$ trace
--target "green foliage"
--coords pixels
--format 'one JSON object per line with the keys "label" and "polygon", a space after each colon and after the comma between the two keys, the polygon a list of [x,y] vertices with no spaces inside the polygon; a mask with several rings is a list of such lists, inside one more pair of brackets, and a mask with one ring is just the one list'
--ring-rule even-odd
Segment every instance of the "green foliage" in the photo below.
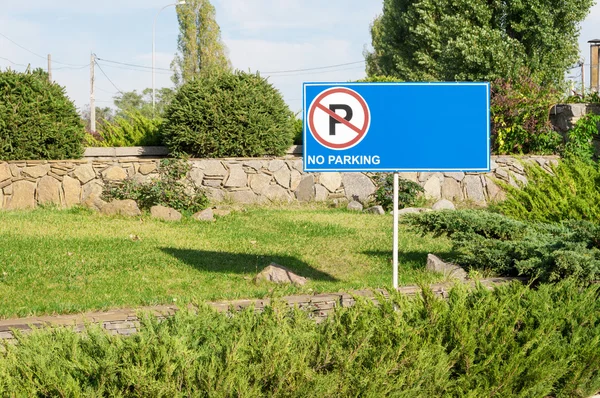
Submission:
{"label": "green foliage", "polygon": [[[399,208],[409,207],[418,203],[419,196],[417,196],[425,190],[417,183],[409,180],[399,178],[398,195],[398,204]],[[375,201],[387,211],[392,210],[393,208],[393,174],[388,174],[386,175],[379,175],[377,182],[376,180],[377,189],[375,193]]]}
{"label": "green foliage", "polygon": [[9,70],[0,73],[0,160],[72,159],[79,159],[83,153],[84,126],[73,102],[66,96],[64,88],[54,83],[49,83],[47,73],[40,69],[30,72],[20,73]]}
{"label": "green foliage", "polygon": [[181,87],[166,113],[166,121],[163,132],[165,143],[175,155],[185,154],[195,157],[249,157],[269,155],[283,155],[292,144],[295,131],[295,118],[280,94],[268,81],[258,75],[238,71],[232,74],[228,73],[205,75],[190,82]]}
{"label": "green foliage", "polygon": [[557,153],[562,142],[562,138],[559,133],[555,132],[549,119],[549,110],[558,97],[557,91],[544,85],[538,84],[532,76],[522,71],[521,75],[514,79],[499,79],[493,82],[491,104],[490,110],[492,119],[492,149],[495,154],[526,154],[530,153],[543,154],[550,154]]}
{"label": "green foliage", "polygon": [[293,144],[296,145],[302,145],[303,143],[303,133],[304,123],[302,119],[301,119],[296,118],[294,122],[294,132],[295,130]]}
{"label": "green foliage", "polygon": [[140,208],[148,209],[155,205],[161,205],[173,208],[180,211],[194,213],[207,207],[208,201],[203,191],[193,183],[186,183],[185,179],[190,169],[189,163],[185,160],[171,159],[162,159],[158,169],[159,178],[146,182],[138,182],[132,179],[128,179],[121,183],[110,185],[105,189],[103,194],[105,199],[130,199],[135,200]]}
{"label": "green foliage", "polygon": [[118,116],[112,121],[104,121],[99,123],[96,134],[86,134],[86,145],[94,147],[116,147],[139,146],[154,146],[161,145],[162,141],[160,131],[163,121],[157,118],[153,119],[145,116],[139,111],[129,111],[122,116]]}
{"label": "green foliage", "polygon": [[221,32],[215,18],[215,9],[209,0],[187,0],[185,4],[176,7],[179,25],[178,52],[171,64],[171,68],[174,72],[172,79],[175,84],[179,86],[198,78],[203,74],[228,72],[232,69],[227,55],[226,48],[221,39]]}
{"label": "green foliage", "polygon": [[579,23],[585,19],[594,0],[567,0],[559,4],[543,0],[535,0],[527,3],[494,1],[484,2],[472,0],[383,0],[383,14],[375,20],[371,28],[373,52],[366,53],[368,76],[381,75],[393,76],[406,81],[492,81],[498,78],[516,78],[523,66],[541,76],[544,83],[556,86],[563,82],[565,73],[578,59],[578,43]]}
{"label": "green foliage", "polygon": [[472,270],[490,271],[503,276],[525,276],[547,282],[554,282],[571,276],[587,283],[600,279],[600,226],[584,221],[567,221],[561,224],[526,223],[513,220],[504,216],[483,211],[466,210],[464,211],[423,213],[404,218],[404,222],[423,232],[431,232],[439,235],[446,234],[452,239],[455,259],[458,263]]}
{"label": "green foliage", "polygon": [[548,222],[558,222],[570,219],[598,222],[600,218],[600,172],[596,164],[573,158],[568,158],[560,161],[558,165],[552,168],[552,174],[536,165],[525,163],[524,167],[528,178],[528,185],[518,188],[498,182],[506,192],[507,199],[491,208],[515,219]]}
{"label": "green foliage", "polygon": [[140,94],[135,90],[130,92],[120,93],[114,97],[114,103],[118,110],[117,115],[127,119],[130,114],[141,115],[147,118],[153,118],[163,115],[166,109],[172,100],[175,94],[175,90],[171,88],[161,88],[156,90],[155,109],[153,109],[152,96],[152,88],[146,88]]}
{"label": "green foliage", "polygon": [[563,102],[566,103],[596,103],[596,104],[600,103],[600,93],[596,91],[590,92],[584,92],[583,94],[575,93],[567,97]]}
{"label": "green foliage", "polygon": [[571,282],[553,286],[543,285],[536,290],[513,283],[491,291],[479,285],[472,291],[458,287],[451,290],[447,301],[437,298],[429,290],[414,300],[393,293],[390,300],[380,299],[379,305],[361,299],[353,308],[340,308],[320,325],[299,309],[289,310],[278,304],[258,314],[251,309],[237,313],[219,314],[202,305],[195,314],[183,310],[162,322],[148,316],[142,319],[140,332],[127,338],[112,336],[91,326],[82,336],[67,329],[34,331],[30,336],[19,336],[19,344],[7,345],[0,357],[0,396],[169,396],[254,397],[263,396],[310,397],[388,396],[411,397],[465,396],[478,397],[500,396],[513,397],[587,397],[600,389],[600,305],[598,286],[581,290]]}
{"label": "green foliage", "polygon": [[600,135],[600,115],[592,114],[587,114],[587,115],[578,120],[573,128],[567,133],[567,142],[565,145],[564,155],[567,157],[574,157],[586,161],[592,161],[595,153],[593,142],[593,137]]}
{"label": "green foliage", "polygon": [[401,82],[403,81],[395,77],[389,76],[377,75],[373,75],[375,76],[369,76],[365,78],[356,81],[359,82],[372,83],[381,82],[390,83]]}

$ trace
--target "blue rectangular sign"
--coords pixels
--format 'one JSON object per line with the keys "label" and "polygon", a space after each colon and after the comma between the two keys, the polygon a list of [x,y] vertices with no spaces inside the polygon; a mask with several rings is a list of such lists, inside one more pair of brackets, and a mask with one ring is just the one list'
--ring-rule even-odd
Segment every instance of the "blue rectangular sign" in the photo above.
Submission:
{"label": "blue rectangular sign", "polygon": [[304,170],[308,172],[333,171],[490,171],[490,90],[489,83],[303,83],[304,123],[303,160]]}

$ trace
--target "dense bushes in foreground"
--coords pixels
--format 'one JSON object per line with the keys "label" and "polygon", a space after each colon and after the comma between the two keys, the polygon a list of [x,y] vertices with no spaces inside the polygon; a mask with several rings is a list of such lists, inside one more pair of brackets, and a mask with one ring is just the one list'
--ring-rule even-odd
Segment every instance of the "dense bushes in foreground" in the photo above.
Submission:
{"label": "dense bushes in foreground", "polygon": [[453,260],[469,269],[480,271],[489,271],[504,276],[525,276],[547,282],[552,282],[569,277],[574,277],[585,283],[600,280],[600,226],[586,221],[569,220],[557,224],[521,222],[492,212],[473,210],[462,210],[450,212],[433,212],[407,216],[403,222],[423,232],[429,232],[439,235],[447,235],[452,239],[455,256]]}
{"label": "dense bushes in foreground", "polygon": [[263,315],[248,311],[229,316],[216,314],[208,308],[201,308],[196,315],[182,313],[164,322],[146,319],[140,333],[128,338],[113,337],[97,329],[81,336],[67,330],[41,331],[22,338],[17,346],[7,345],[5,353],[0,353],[0,395],[47,396],[238,396],[242,397],[273,396],[305,397],[388,396],[415,397],[452,396],[585,397],[600,390],[600,313],[599,286],[582,290],[569,281],[554,286],[542,285],[536,290],[516,284],[500,287],[493,292],[481,287],[469,293],[463,286],[452,290],[448,301],[435,298],[431,293],[411,300],[398,295],[378,306],[363,301],[351,309],[342,309],[323,323],[317,324],[300,310],[289,312],[283,308],[267,309]]}

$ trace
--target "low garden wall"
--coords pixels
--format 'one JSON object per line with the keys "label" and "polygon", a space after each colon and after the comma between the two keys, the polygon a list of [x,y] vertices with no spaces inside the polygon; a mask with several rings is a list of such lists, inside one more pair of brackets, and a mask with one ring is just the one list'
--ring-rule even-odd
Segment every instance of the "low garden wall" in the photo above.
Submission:
{"label": "low garden wall", "polygon": [[[301,158],[289,155],[281,158],[223,159],[192,159],[188,179],[206,190],[208,196],[214,203],[230,201],[244,204],[295,201],[339,201],[358,200],[364,203],[373,198],[376,188],[371,175],[360,173],[303,173]],[[20,161],[0,162],[0,209],[22,209],[50,203],[65,207],[83,204],[101,195],[106,185],[130,178],[139,181],[146,181],[158,177],[157,170],[160,160],[134,157],[51,161]],[[456,203],[467,201],[481,205],[502,198],[503,192],[494,181],[501,180],[516,185],[518,181],[526,183],[527,179],[522,162],[534,162],[547,169],[559,160],[556,156],[515,158],[506,156],[493,156],[490,173],[464,173],[460,172],[442,173],[401,173],[401,177],[417,182],[423,186],[427,197],[433,199],[445,198]]]}

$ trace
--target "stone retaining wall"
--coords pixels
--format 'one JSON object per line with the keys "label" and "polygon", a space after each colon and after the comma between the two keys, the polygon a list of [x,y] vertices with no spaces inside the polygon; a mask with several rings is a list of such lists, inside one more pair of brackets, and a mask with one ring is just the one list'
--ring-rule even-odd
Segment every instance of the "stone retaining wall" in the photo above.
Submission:
{"label": "stone retaining wall", "polygon": [[[302,159],[292,156],[281,158],[219,159],[190,159],[192,168],[188,175],[189,181],[206,189],[207,194],[214,203],[228,200],[239,203],[257,203],[303,201],[345,201],[354,199],[364,203],[372,199],[376,187],[370,175],[362,173],[303,173],[302,168]],[[50,203],[65,207],[81,204],[100,196],[105,186],[129,178],[139,181],[146,181],[158,177],[157,170],[160,159],[120,158],[55,161],[22,161],[0,162],[0,209],[24,209]],[[500,179],[516,186],[517,180],[526,184],[527,180],[521,161],[509,156],[493,156],[490,173],[428,173],[401,173],[402,178],[418,182],[424,187],[426,196],[433,199],[445,198],[455,202],[469,201],[483,206],[490,201],[502,198],[503,193],[493,179]],[[559,160],[556,156],[544,157],[523,157],[522,162],[534,162],[547,169]]]}
{"label": "stone retaining wall", "polygon": [[[23,318],[0,320],[0,340],[14,340],[14,329],[26,334],[37,328],[62,326],[69,327],[78,332],[84,331],[86,324],[94,324],[99,325],[110,333],[117,335],[129,335],[138,331],[140,326],[139,319],[140,312],[149,313],[160,319],[171,316],[179,309],[175,306],[153,306],[134,309],[119,309],[102,312],[91,312],[82,314],[51,316],[44,316]],[[310,295],[298,295],[282,297],[281,301],[291,307],[295,307],[308,311],[310,316],[318,322],[323,320],[337,308],[342,307],[349,307],[355,304],[357,296],[375,300],[379,294],[388,298],[388,293],[379,289],[376,294],[370,290],[362,290],[349,293],[337,293]],[[257,311],[261,311],[272,302],[268,299],[243,299],[230,301],[211,302],[207,304],[218,312],[238,311],[251,307]],[[429,286],[433,293],[437,296],[447,299],[447,293],[452,287],[452,283],[442,283]],[[500,284],[516,280],[523,281],[519,278],[489,278],[478,282],[490,289]],[[408,296],[413,296],[420,293],[421,289],[416,286],[406,286],[398,288],[399,292]],[[467,282],[472,287],[475,282]]]}

